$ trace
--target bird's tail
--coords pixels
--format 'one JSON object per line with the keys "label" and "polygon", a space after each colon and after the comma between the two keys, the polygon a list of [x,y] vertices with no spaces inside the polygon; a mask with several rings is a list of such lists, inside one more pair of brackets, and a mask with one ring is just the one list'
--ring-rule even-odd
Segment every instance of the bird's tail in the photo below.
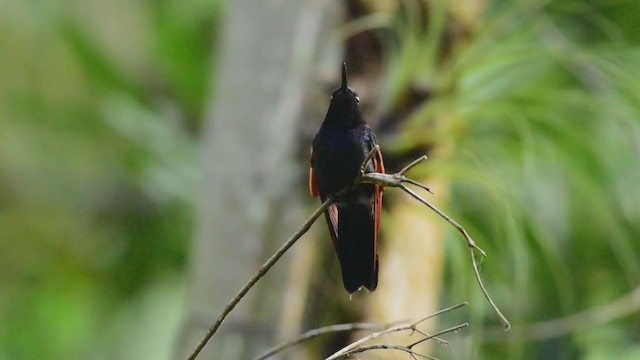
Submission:
{"label": "bird's tail", "polygon": [[364,287],[371,291],[376,290],[378,279],[378,259],[376,251],[376,238],[373,213],[370,205],[359,203],[355,204],[338,204],[338,220],[337,249],[345,289],[350,293],[357,291],[360,287]]}

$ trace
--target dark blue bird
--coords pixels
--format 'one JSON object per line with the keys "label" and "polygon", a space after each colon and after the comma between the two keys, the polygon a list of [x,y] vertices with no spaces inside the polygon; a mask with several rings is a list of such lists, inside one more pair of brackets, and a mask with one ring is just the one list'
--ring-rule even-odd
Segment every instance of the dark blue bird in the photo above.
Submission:
{"label": "dark blue bird", "polygon": [[[321,201],[352,185],[360,170],[361,165],[367,155],[377,144],[376,136],[366,123],[359,108],[359,99],[357,93],[347,86],[347,64],[343,64],[341,86],[332,93],[330,105],[324,121],[314,139],[311,152],[310,191],[313,196],[320,195]],[[378,270],[377,242],[383,187],[371,184],[360,184],[337,197],[334,204],[329,207],[325,214],[334,247],[340,263],[344,287],[350,294],[364,287],[373,292],[377,286]],[[384,172],[382,154],[378,150],[367,168],[365,172]]]}

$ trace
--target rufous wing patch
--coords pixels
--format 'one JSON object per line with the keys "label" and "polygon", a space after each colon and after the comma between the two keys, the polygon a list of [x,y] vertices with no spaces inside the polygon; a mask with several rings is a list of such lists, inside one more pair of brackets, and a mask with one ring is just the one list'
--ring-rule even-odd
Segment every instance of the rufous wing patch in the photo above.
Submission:
{"label": "rufous wing patch", "polygon": [[311,195],[315,197],[319,195],[319,190],[313,168],[311,167],[310,166],[309,173],[309,190]]}
{"label": "rufous wing patch", "polygon": [[[383,186],[375,185],[374,190],[374,208],[373,206],[374,214],[373,212],[374,220],[374,257],[377,253],[377,248],[378,234],[381,214],[383,193],[384,189]],[[385,173],[385,170],[383,161],[382,154],[379,148],[373,158],[374,171],[380,173]]]}

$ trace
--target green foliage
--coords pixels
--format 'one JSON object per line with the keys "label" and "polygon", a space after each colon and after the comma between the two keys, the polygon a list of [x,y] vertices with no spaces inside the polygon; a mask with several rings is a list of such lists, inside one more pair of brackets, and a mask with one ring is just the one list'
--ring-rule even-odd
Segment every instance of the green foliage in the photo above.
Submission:
{"label": "green foliage", "polygon": [[[375,25],[390,23],[399,45],[389,55],[388,90],[390,102],[399,102],[411,86],[420,85],[433,94],[405,123],[399,140],[385,150],[402,152],[426,146],[433,150],[423,175],[439,176],[451,184],[449,211],[490,255],[480,266],[488,286],[515,325],[512,334],[491,343],[497,323],[473,283],[459,235],[451,231],[447,244],[449,265],[443,304],[471,300],[472,339],[467,349],[459,338],[441,357],[635,359],[639,352],[637,315],[541,341],[527,339],[530,334],[517,331],[522,325],[569,315],[610,302],[635,288],[639,278],[640,156],[640,14],[637,1],[495,1],[480,14],[464,14],[468,9],[456,2],[404,0],[405,13],[392,21],[384,15],[368,19]],[[183,285],[177,276],[182,272],[193,223],[193,202],[198,184],[198,134],[211,90],[216,34],[221,8],[220,1],[201,0],[111,1],[6,1],[0,6],[0,296],[0,359],[156,359],[169,357],[182,306]],[[320,309],[327,303],[311,303]]]}
{"label": "green foliage", "polygon": [[182,308],[182,286],[175,276],[184,268],[186,248],[191,236],[194,190],[198,183],[196,137],[205,108],[211,77],[210,71],[220,4],[216,1],[63,1],[33,2],[13,0],[3,2],[0,17],[0,172],[0,359],[115,359],[168,358]]}
{"label": "green foliage", "polygon": [[[638,352],[631,345],[638,340],[622,335],[640,332],[637,321],[622,318],[606,326],[616,337],[617,347],[610,347],[612,337],[605,332],[579,328],[563,337],[539,341],[526,340],[528,334],[517,331],[526,324],[561,317],[604,304],[631,291],[638,284],[640,252],[638,218],[640,214],[640,170],[638,166],[640,130],[640,44],[637,28],[640,18],[637,1],[593,4],[577,1],[556,2],[497,2],[488,7],[476,25],[462,23],[451,10],[447,22],[468,29],[469,35],[453,39],[444,26],[430,26],[425,30],[405,20],[399,28],[402,35],[390,69],[396,80],[389,89],[396,99],[417,82],[436,94],[422,105],[407,122],[395,150],[404,151],[426,145],[433,150],[425,174],[446,178],[451,184],[450,210],[490,255],[481,266],[487,283],[515,325],[513,333],[497,344],[487,346],[475,340],[473,357],[502,358],[616,358]],[[454,302],[478,292],[468,271],[458,270],[465,266],[466,252],[452,230],[448,246],[451,263],[448,282],[452,286],[443,299]],[[499,325],[491,312],[473,314],[473,324]],[[429,2],[429,21],[448,8],[448,2]],[[447,55],[432,49],[446,47],[431,40],[453,42],[446,45],[454,49]],[[484,302],[474,294],[471,307],[480,308]],[[481,327],[472,328],[480,340],[484,333]],[[589,334],[589,341],[582,340],[584,334]]]}

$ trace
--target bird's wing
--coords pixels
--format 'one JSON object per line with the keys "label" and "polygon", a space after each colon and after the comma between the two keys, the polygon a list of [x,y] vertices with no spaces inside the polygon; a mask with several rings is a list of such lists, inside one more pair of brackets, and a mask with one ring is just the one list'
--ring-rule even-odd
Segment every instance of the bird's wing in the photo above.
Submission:
{"label": "bird's wing", "polygon": [[325,215],[327,222],[333,245],[336,252],[338,251],[338,208],[336,204],[331,204],[327,209],[327,211],[325,211]]}
{"label": "bird's wing", "polygon": [[[332,204],[326,209],[325,214],[329,230],[335,250],[337,251],[338,241],[337,243],[338,223],[338,209],[336,204]],[[311,195],[315,197],[320,195],[319,187],[317,181],[314,171],[313,166],[313,149],[312,147],[310,157],[309,182],[309,190]],[[326,197],[321,196],[322,203],[326,200]]]}
{"label": "bird's wing", "polygon": [[315,197],[319,195],[319,189],[313,168],[313,148],[311,149],[310,158],[309,180],[309,190],[311,195]]}
{"label": "bird's wing", "polygon": [[[381,214],[383,193],[384,189],[383,186],[375,185],[374,188],[374,205],[373,209],[374,223],[374,246],[377,247],[378,235]],[[382,154],[379,147],[372,160],[373,162],[374,171],[380,173],[385,173],[385,171]],[[374,247],[374,254],[377,254],[377,251]]]}

